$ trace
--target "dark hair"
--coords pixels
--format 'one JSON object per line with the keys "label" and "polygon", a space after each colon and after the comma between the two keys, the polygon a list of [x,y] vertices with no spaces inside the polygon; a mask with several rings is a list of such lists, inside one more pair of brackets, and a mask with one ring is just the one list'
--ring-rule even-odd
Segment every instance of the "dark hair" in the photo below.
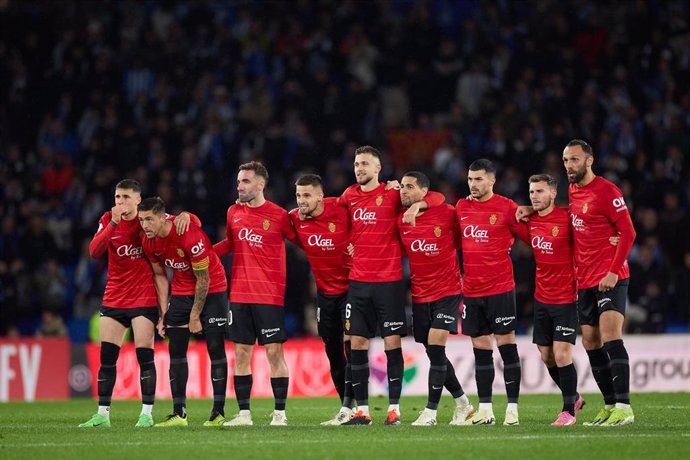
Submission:
{"label": "dark hair", "polygon": [[570,141],[569,141],[566,147],[580,146],[585,153],[585,154],[589,156],[593,156],[593,150],[592,148],[586,141],[578,139],[574,139]]}
{"label": "dark hair", "polygon": [[269,176],[268,172],[266,168],[261,162],[257,161],[250,161],[250,162],[239,165],[238,171],[242,171],[245,170],[250,171],[254,171],[256,175],[262,177],[268,182]]}
{"label": "dark hair", "polygon": [[489,174],[496,175],[496,168],[494,164],[490,160],[486,159],[478,159],[471,163],[469,167],[469,171],[477,171],[484,170]]}
{"label": "dark hair", "polygon": [[430,189],[430,181],[427,175],[419,171],[410,171],[403,174],[403,177],[412,177],[416,179],[417,185],[421,188],[425,188]]}
{"label": "dark hair", "polygon": [[529,177],[528,182],[530,183],[545,182],[553,189],[557,189],[558,182],[555,178],[548,174],[536,174]]}
{"label": "dark hair", "polygon": [[370,154],[376,158],[381,162],[381,155],[380,151],[373,147],[368,145],[358,147],[355,151],[355,155],[364,154]]}
{"label": "dark hair", "polygon": [[299,177],[295,183],[296,186],[306,186],[310,185],[316,187],[322,187],[322,179],[319,175],[315,174],[304,174]]}
{"label": "dark hair", "polygon": [[115,188],[118,189],[122,189],[133,190],[134,192],[141,193],[141,185],[137,181],[130,179],[124,179],[117,183]]}
{"label": "dark hair", "polygon": [[165,203],[161,198],[156,196],[156,197],[147,198],[141,201],[141,202],[137,207],[138,212],[145,211],[152,211],[155,215],[165,214]]}

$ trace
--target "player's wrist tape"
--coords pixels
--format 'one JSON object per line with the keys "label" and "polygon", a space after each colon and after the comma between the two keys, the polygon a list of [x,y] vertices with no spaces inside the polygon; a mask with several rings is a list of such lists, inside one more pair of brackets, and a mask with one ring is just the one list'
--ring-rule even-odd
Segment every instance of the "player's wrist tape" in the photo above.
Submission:
{"label": "player's wrist tape", "polygon": [[117,227],[117,223],[112,220],[110,221],[110,225],[114,226],[112,227]]}

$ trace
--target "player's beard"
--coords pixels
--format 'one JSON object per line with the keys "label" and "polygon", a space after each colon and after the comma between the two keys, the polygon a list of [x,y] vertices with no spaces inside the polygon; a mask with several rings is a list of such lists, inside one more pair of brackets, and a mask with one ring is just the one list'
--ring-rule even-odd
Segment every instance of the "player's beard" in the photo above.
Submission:
{"label": "player's beard", "polygon": [[417,201],[416,201],[411,197],[409,197],[405,198],[401,197],[401,203],[403,207],[408,208]]}
{"label": "player's beard", "polygon": [[533,206],[534,211],[538,212],[546,209],[550,207],[552,203],[552,201],[550,198],[546,198],[540,202],[538,207],[534,205]]}
{"label": "player's beard", "polygon": [[373,179],[373,176],[366,176],[366,175],[361,177],[357,177],[357,181],[359,185],[364,186],[368,185]]}
{"label": "player's beard", "polygon": [[253,194],[245,194],[243,195],[238,195],[238,200],[243,203],[247,203],[255,199],[257,195]]}
{"label": "player's beard", "polygon": [[305,217],[311,217],[313,212],[316,210],[316,205],[314,208],[304,207],[306,208],[300,207],[298,207],[298,213]]}
{"label": "player's beard", "polygon": [[568,174],[568,179],[569,183],[573,183],[575,184],[580,183],[586,174],[587,170],[585,165],[579,170],[574,170],[574,176],[571,178]]}

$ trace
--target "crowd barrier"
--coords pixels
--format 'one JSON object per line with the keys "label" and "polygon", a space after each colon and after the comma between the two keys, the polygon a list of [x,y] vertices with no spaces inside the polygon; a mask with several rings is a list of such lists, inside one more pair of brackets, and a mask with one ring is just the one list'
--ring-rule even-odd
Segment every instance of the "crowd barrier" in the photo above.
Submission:
{"label": "crowd barrier", "polygon": [[[99,346],[92,344],[71,344],[68,339],[0,339],[0,402],[45,400],[96,396],[95,382],[99,364]],[[631,364],[631,392],[690,392],[690,334],[678,335],[630,336],[624,338]],[[290,372],[289,397],[336,396],[329,373],[329,365],[320,339],[291,339],[285,345],[285,356]],[[518,348],[522,362],[522,393],[553,393],[558,391],[541,362],[536,346],[526,337],[518,337]],[[423,346],[406,337],[402,342],[405,365],[403,395],[425,395],[427,391],[428,359]],[[192,342],[188,350],[189,376],[186,395],[190,398],[210,398],[212,394],[209,362],[204,342]],[[117,368],[117,381],[113,395],[114,399],[136,399],[140,398],[139,373],[134,344],[126,344],[122,347]],[[469,339],[461,337],[450,339],[446,351],[466,392],[471,395],[476,394],[472,348]],[[370,395],[387,394],[386,359],[382,340],[371,341],[370,360]],[[272,397],[269,367],[262,347],[257,347],[252,358],[253,380],[252,397]],[[168,379],[169,357],[166,343],[156,342],[155,358],[158,375],[156,394],[159,399],[171,398]],[[579,343],[575,346],[574,360],[578,373],[578,389],[582,392],[598,392],[585,353]],[[496,350],[494,357],[496,368],[494,390],[500,395],[504,390],[500,355]],[[233,344],[227,342],[226,347],[231,376],[235,358]],[[234,397],[233,381],[229,378],[227,395]]]}

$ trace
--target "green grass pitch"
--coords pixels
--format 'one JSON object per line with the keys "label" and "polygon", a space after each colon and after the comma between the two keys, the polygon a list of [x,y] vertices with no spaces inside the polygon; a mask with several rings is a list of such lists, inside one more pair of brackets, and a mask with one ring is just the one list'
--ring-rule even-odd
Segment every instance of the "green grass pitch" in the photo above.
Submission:
{"label": "green grass pitch", "polygon": [[[379,460],[454,459],[637,459],[690,459],[690,393],[654,393],[633,395],[636,423],[631,426],[613,428],[581,426],[601,408],[601,396],[585,395],[588,405],[581,411],[577,426],[557,428],[549,426],[560,410],[560,395],[524,395],[520,401],[520,427],[502,427],[506,398],[497,396],[494,403],[497,425],[480,427],[452,427],[448,425],[454,403],[445,395],[439,408],[439,425],[432,427],[413,427],[409,425],[425,405],[425,397],[404,397],[401,402],[403,425],[396,427],[382,426],[388,399],[376,397],[370,401],[375,426],[363,427],[321,427],[318,423],[330,418],[338,411],[336,398],[288,399],[288,427],[269,427],[272,399],[256,399],[252,401],[254,427],[236,428],[205,428],[201,426],[210,411],[211,401],[195,400],[188,403],[190,426],[186,428],[134,429],[140,405],[137,401],[114,402],[111,415],[112,429],[78,429],[76,425],[87,420],[95,411],[95,402],[88,400],[0,404],[0,459],[92,459],[183,458],[192,460],[213,459],[342,459],[349,458]],[[153,417],[159,422],[171,409],[171,401],[157,401]],[[227,413],[232,416],[237,410],[235,400],[228,400]]]}

